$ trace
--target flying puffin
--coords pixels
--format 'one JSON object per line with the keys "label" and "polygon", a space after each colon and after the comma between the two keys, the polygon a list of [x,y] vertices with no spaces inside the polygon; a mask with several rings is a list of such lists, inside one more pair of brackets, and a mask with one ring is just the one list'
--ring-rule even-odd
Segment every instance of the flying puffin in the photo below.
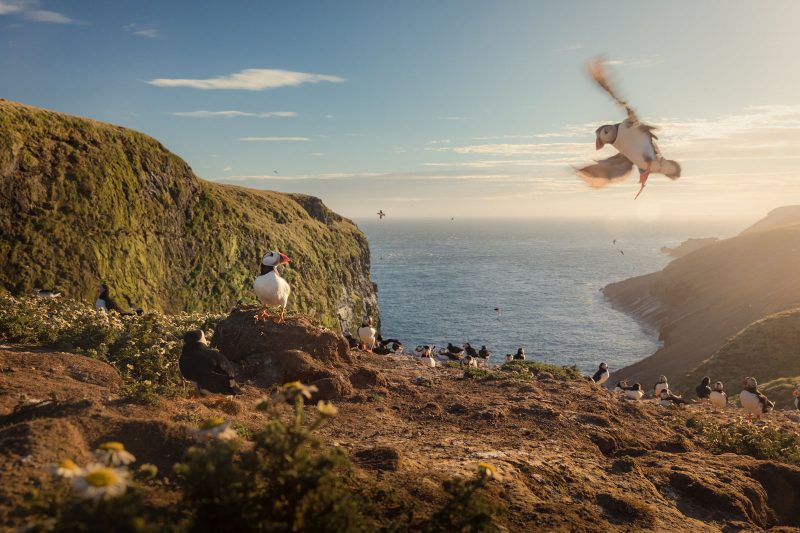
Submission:
{"label": "flying puffin", "polygon": [[450,359],[459,360],[464,356],[464,348],[452,345],[451,343],[448,343],[447,350],[447,355]]}
{"label": "flying puffin", "polygon": [[517,351],[515,355],[513,357],[514,360],[525,360],[525,354],[524,350],[521,346]]}
{"label": "flying puffin", "polygon": [[714,388],[711,392],[709,396],[710,401],[714,409],[724,409],[728,404],[728,399],[727,394],[723,391],[724,387],[722,381],[717,381],[714,386]]}
{"label": "flying puffin", "polygon": [[800,410],[800,385],[796,385],[792,393],[794,398],[794,405],[797,410]]}
{"label": "flying puffin", "polygon": [[277,267],[291,261],[286,255],[278,251],[269,251],[263,257],[260,264],[260,274],[254,279],[253,288],[255,293],[262,306],[262,311],[254,316],[255,320],[265,320],[269,315],[268,306],[281,306],[281,313],[277,323],[283,323],[285,311],[291,291],[291,287],[278,273]]}
{"label": "flying puffin", "polygon": [[624,393],[626,398],[634,400],[640,400],[644,396],[644,392],[642,389],[641,384],[637,382],[632,386],[629,387],[625,386],[624,389]]}
{"label": "flying puffin", "polygon": [[202,330],[188,331],[184,336],[184,344],[179,361],[179,370],[185,379],[194,382],[201,393],[208,392],[229,395],[242,393],[235,381],[235,369],[229,360],[218,350],[208,347]]}
{"label": "flying puffin", "polygon": [[751,377],[746,377],[743,383],[744,388],[740,393],[739,397],[742,408],[746,411],[748,418],[754,417],[758,419],[761,415],[770,412],[774,407],[774,403],[769,400],[764,394],[757,389],[757,382],[755,378]]}
{"label": "flying puffin", "polygon": [[357,329],[357,334],[361,342],[362,349],[370,350],[371,351],[375,346],[377,339],[376,337],[377,333],[376,329],[372,327],[373,321],[371,317],[367,317],[362,322],[362,326]]}
{"label": "flying puffin", "polygon": [[380,211],[376,214],[379,216],[379,220],[382,220],[386,215],[382,210],[378,210]]}
{"label": "flying puffin", "polygon": [[641,122],[633,109],[617,95],[610,85],[603,68],[603,62],[600,58],[589,63],[589,73],[596,83],[611,96],[618,105],[627,111],[627,119],[620,123],[600,126],[596,131],[596,149],[600,150],[605,144],[611,144],[619,153],[613,156],[577,170],[578,175],[591,187],[599,188],[627,179],[634,165],[638,168],[640,185],[636,198],[641,194],[651,173],[660,173],[673,180],[678,179],[681,174],[681,167],[678,162],[663,158],[656,142],[657,138],[653,132],[656,128]]}
{"label": "flying puffin", "polygon": [[467,355],[474,357],[478,357],[478,351],[473,348],[470,344],[470,343],[467,342],[463,345]]}
{"label": "flying puffin", "polygon": [[705,376],[702,380],[701,384],[696,387],[696,393],[698,397],[701,401],[705,401],[709,400],[712,391],[710,385],[710,377]]}
{"label": "flying puffin", "polygon": [[673,405],[681,405],[693,403],[693,401],[686,400],[679,396],[674,395],[668,388],[663,388],[660,392],[658,397],[660,398],[660,405],[666,407]]}
{"label": "flying puffin", "polygon": [[137,308],[133,311],[123,311],[110,295],[108,286],[104,281],[96,290],[97,297],[95,303],[95,309],[108,312],[113,311],[118,313],[123,316],[128,316],[141,315],[143,312],[141,308]]}
{"label": "flying puffin", "polygon": [[654,386],[654,395],[657,400],[660,398],[661,391],[665,389],[670,389],[667,381],[667,377],[663,375],[660,375],[657,382]]}
{"label": "flying puffin", "polygon": [[592,380],[599,385],[603,385],[609,378],[610,374],[608,366],[606,362],[601,362],[597,371],[593,376]]}

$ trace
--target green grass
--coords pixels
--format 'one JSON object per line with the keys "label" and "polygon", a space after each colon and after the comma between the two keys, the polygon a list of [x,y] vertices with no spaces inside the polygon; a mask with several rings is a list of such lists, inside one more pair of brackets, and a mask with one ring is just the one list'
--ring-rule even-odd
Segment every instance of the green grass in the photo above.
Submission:
{"label": "green grass", "polygon": [[261,257],[268,249],[279,249],[293,259],[281,272],[293,287],[289,310],[305,313],[330,327],[338,327],[337,308],[348,309],[359,319],[369,306],[377,321],[376,291],[369,275],[370,259],[367,241],[355,224],[329,210],[316,198],[216,184],[199,179],[185,162],[146,135],[120,127],[0,100],[0,187],[5,193],[0,198],[0,285],[15,295],[29,294],[35,286],[58,289],[71,298],[93,303],[98,282],[107,281],[121,304],[169,312],[226,311],[238,301],[253,301],[252,284]]}
{"label": "green grass", "polygon": [[542,372],[550,372],[556,379],[569,380],[581,379],[582,375],[576,366],[560,366],[529,360],[515,360],[504,364],[501,368],[502,371],[513,373],[522,373],[526,372],[531,374],[536,375]]}
{"label": "green grass", "polygon": [[788,408],[792,406],[791,384],[797,382],[793,376],[800,376],[800,307],[768,316],[752,324],[727,341],[725,345],[712,356],[690,372],[683,381],[688,385],[699,384],[703,376],[710,376],[713,382],[718,380],[724,383],[730,394],[739,393],[741,380],[747,376],[755,376],[771,400],[775,401],[778,408]]}

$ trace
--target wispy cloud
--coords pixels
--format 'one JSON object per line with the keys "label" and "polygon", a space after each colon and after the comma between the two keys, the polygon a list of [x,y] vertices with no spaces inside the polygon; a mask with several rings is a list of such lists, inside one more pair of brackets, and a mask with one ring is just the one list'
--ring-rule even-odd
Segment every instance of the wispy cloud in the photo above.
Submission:
{"label": "wispy cloud", "polygon": [[184,87],[205,90],[243,90],[258,91],[289,86],[297,86],[309,83],[318,83],[322,82],[341,83],[346,80],[337,76],[273,69],[246,69],[236,73],[225,76],[203,79],[158,78],[147,81],[148,84],[160,87]]}
{"label": "wispy cloud", "polygon": [[0,16],[7,15],[15,16],[28,21],[41,23],[62,24],[86,24],[85,21],[78,20],[58,12],[39,8],[39,2],[35,0],[0,0]]}
{"label": "wispy cloud", "polygon": [[240,141],[257,142],[308,142],[312,139],[307,137],[293,136],[265,136],[263,137],[243,137],[239,138]]}
{"label": "wispy cloud", "polygon": [[318,152],[313,152],[308,155],[316,157],[321,157],[325,155],[324,153]]}
{"label": "wispy cloud", "polygon": [[441,116],[437,119],[442,120],[454,121],[463,120],[468,120],[468,117],[458,116]]}
{"label": "wispy cloud", "polygon": [[231,171],[234,168],[231,166],[227,166],[222,170],[225,172]]}
{"label": "wispy cloud", "polygon": [[430,145],[445,144],[450,144],[452,140],[448,139],[441,139],[437,140],[433,140],[427,142],[429,143],[426,143]]}
{"label": "wispy cloud", "polygon": [[182,117],[203,118],[224,118],[247,117],[263,118],[282,117],[296,117],[298,113],[289,111],[261,112],[247,112],[235,110],[212,111],[204,110],[196,110],[198,111],[175,112],[169,114]]}
{"label": "wispy cloud", "polygon": [[154,28],[149,28],[147,29],[138,30],[133,32],[133,35],[149,38],[155,38],[160,35],[159,30]]}

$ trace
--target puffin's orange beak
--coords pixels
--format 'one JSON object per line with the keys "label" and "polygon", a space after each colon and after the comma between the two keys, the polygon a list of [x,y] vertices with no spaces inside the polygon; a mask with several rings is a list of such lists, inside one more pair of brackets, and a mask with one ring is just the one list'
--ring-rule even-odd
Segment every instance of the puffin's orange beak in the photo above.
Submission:
{"label": "puffin's orange beak", "polygon": [[596,139],[596,150],[600,150],[604,145],[605,144],[598,136]]}
{"label": "puffin's orange beak", "polygon": [[282,253],[280,253],[280,263],[278,264],[284,264],[289,262],[290,261],[289,257]]}
{"label": "puffin's orange beak", "polygon": [[793,396],[796,397],[800,396],[800,390],[796,389],[793,392]]}

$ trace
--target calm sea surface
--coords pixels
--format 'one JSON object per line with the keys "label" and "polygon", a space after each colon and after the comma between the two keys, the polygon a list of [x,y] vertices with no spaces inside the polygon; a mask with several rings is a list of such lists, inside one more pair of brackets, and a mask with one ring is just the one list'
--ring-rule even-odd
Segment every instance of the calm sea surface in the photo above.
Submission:
{"label": "calm sea surface", "polygon": [[600,361],[607,361],[613,370],[652,354],[658,347],[657,334],[609,306],[599,290],[606,284],[661,269],[671,260],[659,251],[662,246],[675,246],[689,237],[732,236],[745,227],[745,223],[527,220],[512,221],[444,220],[407,221],[387,219],[357,221],[369,240],[372,256],[372,278],[378,284],[383,336],[401,339],[410,350],[418,344],[470,343],[478,349],[485,344],[493,354],[492,359],[497,362],[521,346],[530,357],[556,364],[574,364],[587,373],[595,370]]}

